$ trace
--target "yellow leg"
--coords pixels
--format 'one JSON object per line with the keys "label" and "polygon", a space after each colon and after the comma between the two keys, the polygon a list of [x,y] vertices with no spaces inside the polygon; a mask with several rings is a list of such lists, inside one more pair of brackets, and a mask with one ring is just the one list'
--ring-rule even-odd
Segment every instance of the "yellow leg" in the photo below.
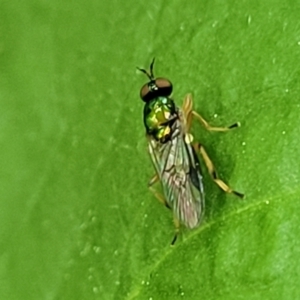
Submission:
{"label": "yellow leg", "polygon": [[227,127],[214,127],[209,124],[201,115],[196,112],[192,110],[193,104],[192,98],[191,94],[187,94],[184,100],[183,104],[182,109],[184,113],[186,121],[187,132],[189,132],[192,120],[193,117],[197,118],[200,122],[205,128],[206,129],[210,131],[215,131],[224,132],[240,126],[240,123],[235,123]]}
{"label": "yellow leg", "polygon": [[160,180],[157,174],[153,176],[149,182],[148,185],[149,190],[152,192],[159,202],[160,202],[168,208],[170,209],[170,207],[166,200],[165,200],[164,196],[151,186],[153,185]]}
{"label": "yellow leg", "polygon": [[208,155],[203,146],[198,143],[197,142],[194,146],[196,151],[199,151],[202,156],[204,161],[211,176],[214,181],[221,189],[227,193],[230,193],[242,198],[244,197],[244,194],[241,193],[234,190],[225,183],[225,182],[218,178],[215,168],[211,160]]}
{"label": "yellow leg", "polygon": [[186,123],[187,132],[191,131],[190,130],[191,125],[192,121],[192,116],[193,109],[192,111],[193,105],[193,103],[191,94],[187,94],[184,99],[182,107],[182,111],[183,111],[185,117]]}
{"label": "yellow leg", "polygon": [[[168,208],[171,209],[171,208],[165,199],[164,196],[153,188],[152,185],[159,181],[159,178],[157,174],[151,178],[151,179],[148,184],[148,186],[150,190],[158,200]],[[180,222],[175,218],[174,217],[175,233],[175,234],[171,243],[171,245],[172,247],[175,243],[177,239],[179,233],[180,227]]]}

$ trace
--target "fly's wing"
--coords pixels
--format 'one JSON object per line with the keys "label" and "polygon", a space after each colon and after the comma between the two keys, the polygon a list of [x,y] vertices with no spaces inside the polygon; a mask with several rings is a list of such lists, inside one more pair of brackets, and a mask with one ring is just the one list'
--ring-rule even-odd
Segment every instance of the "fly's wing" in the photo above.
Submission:
{"label": "fly's wing", "polygon": [[[175,215],[181,223],[190,228],[194,228],[200,223],[204,210],[204,196],[201,171],[198,158],[191,144],[185,142],[183,134],[179,133],[169,141],[162,144],[149,137],[149,151],[156,170],[160,178],[164,192],[165,197],[167,202],[172,209]],[[179,118],[176,122],[180,122]]]}

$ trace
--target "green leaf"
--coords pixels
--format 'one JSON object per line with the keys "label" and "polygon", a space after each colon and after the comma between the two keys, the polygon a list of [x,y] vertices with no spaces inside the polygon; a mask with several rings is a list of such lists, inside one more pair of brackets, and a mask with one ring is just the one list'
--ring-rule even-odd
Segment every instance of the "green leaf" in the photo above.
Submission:
{"label": "green leaf", "polygon": [[[1,240],[0,299],[203,299],[300,299],[299,279],[300,239],[299,200],[300,150],[298,143],[300,134],[299,117],[300,6],[297,2],[271,1],[206,1],[190,3],[179,1],[156,1],[141,3],[131,1],[52,1],[32,0],[25,3],[3,2],[0,13],[1,26],[0,55],[1,144],[0,157],[0,236]],[[224,193],[211,181],[203,165],[206,196],[206,211],[202,226],[192,231],[183,229],[174,247],[169,247],[174,234],[172,213],[163,207],[147,189],[147,183],[154,171],[147,153],[142,116],[143,104],[139,97],[139,90],[148,79],[134,67],[148,68],[152,57],[156,57],[155,74],[171,79],[174,88],[173,97],[179,106],[186,93],[193,93],[195,109],[213,125],[219,126],[241,121],[241,127],[226,133],[208,133],[196,121],[192,131],[197,141],[204,145],[215,165],[221,178],[246,196],[245,201]]]}

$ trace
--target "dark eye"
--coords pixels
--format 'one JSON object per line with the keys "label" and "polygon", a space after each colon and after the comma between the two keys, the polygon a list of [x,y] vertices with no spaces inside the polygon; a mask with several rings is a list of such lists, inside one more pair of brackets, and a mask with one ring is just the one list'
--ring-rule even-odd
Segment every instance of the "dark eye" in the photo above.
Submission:
{"label": "dark eye", "polygon": [[162,93],[161,96],[170,96],[172,92],[172,84],[168,79],[162,78],[157,78],[155,81],[155,83],[161,93]]}
{"label": "dark eye", "polygon": [[141,88],[140,92],[140,96],[143,101],[147,102],[155,98],[156,97],[165,96],[169,96],[172,92],[172,83],[168,80],[164,78],[158,78],[156,79],[151,81],[146,84]]}
{"label": "dark eye", "polygon": [[140,96],[143,101],[147,102],[149,100],[147,99],[150,92],[149,87],[149,83],[148,83],[146,84],[141,88],[140,92]]}

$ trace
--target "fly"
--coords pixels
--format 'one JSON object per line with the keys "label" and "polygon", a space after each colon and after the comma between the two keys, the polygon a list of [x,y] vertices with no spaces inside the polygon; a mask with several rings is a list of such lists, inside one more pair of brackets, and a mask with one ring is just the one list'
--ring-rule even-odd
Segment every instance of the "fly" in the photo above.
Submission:
{"label": "fly", "polygon": [[[191,229],[195,228],[199,226],[203,217],[205,205],[204,196],[204,190],[200,162],[197,155],[198,151],[202,156],[209,173],[216,184],[224,191],[235,195],[243,199],[244,195],[234,190],[218,177],[214,166],[203,146],[199,143],[193,141],[193,137],[190,132],[193,117],[199,120],[202,125],[208,130],[213,131],[219,131],[223,132],[240,126],[238,122],[228,127],[212,127],[208,123],[202,116],[193,110],[193,103],[191,93],[185,96],[182,107],[177,107],[174,101],[170,97],[172,90],[172,84],[168,79],[159,77],[155,78],[153,72],[154,58],[150,66],[150,73],[144,69],[137,68],[149,77],[149,82],[143,85],[140,91],[140,97],[145,103],[143,116],[146,133],[146,137],[148,141],[148,150],[155,169],[156,173],[149,182],[149,189],[153,192],[157,199],[173,212],[175,228],[175,235],[171,243],[173,246],[177,238],[180,226],[182,224]],[[163,190],[163,194],[159,193],[153,186],[159,180]]]}

